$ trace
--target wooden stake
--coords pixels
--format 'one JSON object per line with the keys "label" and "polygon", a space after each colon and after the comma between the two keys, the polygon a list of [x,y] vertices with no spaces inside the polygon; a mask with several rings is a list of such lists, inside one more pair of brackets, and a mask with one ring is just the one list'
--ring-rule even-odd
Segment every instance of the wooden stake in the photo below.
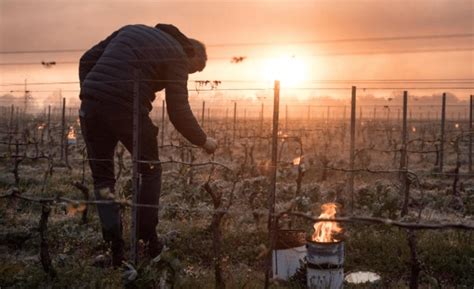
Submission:
{"label": "wooden stake", "polygon": [[408,99],[408,95],[407,91],[404,91],[403,96],[403,112],[402,135],[401,134],[402,141],[402,146],[400,164],[400,171],[402,171],[400,176],[401,188],[401,194],[404,195],[404,201],[403,206],[401,212],[401,217],[405,216],[408,212],[409,194],[409,189],[407,167],[407,112],[408,108],[407,103]]}
{"label": "wooden stake", "polygon": [[268,225],[270,241],[270,249],[268,254],[266,270],[265,275],[265,288],[267,289],[269,286],[269,278],[271,273],[272,255],[275,240],[276,230],[276,225],[274,216],[275,210],[276,181],[277,173],[278,140],[279,109],[280,87],[280,82],[275,80],[274,87],[274,98],[273,117],[272,140],[272,161],[271,172],[270,191],[268,201],[269,214],[268,221]]}
{"label": "wooden stake", "polygon": [[232,139],[233,143],[235,142],[236,130],[236,125],[237,109],[237,104],[238,103],[234,102],[234,106],[233,121],[233,137]]}
{"label": "wooden stake", "polygon": [[353,214],[354,208],[354,174],[355,152],[355,140],[356,118],[356,88],[354,85],[352,88],[351,111],[351,128],[350,145],[350,168],[351,170],[349,184],[349,190],[351,198],[351,211]]}
{"label": "wooden stake", "polygon": [[62,105],[62,109],[61,128],[61,161],[63,161],[65,157],[65,149],[66,135],[65,131],[66,123],[65,118],[66,104],[66,100],[67,99],[63,98]]}
{"label": "wooden stake", "polygon": [[443,172],[444,160],[444,150],[445,134],[445,130],[446,110],[446,93],[443,93],[442,100],[442,104],[441,123],[441,128],[440,145],[440,149],[439,154],[440,152],[439,163],[439,172]]}
{"label": "wooden stake", "polygon": [[469,172],[472,173],[472,153],[473,155],[472,149],[473,133],[474,135],[473,126],[473,109],[474,95],[470,95],[470,100],[469,119]]}

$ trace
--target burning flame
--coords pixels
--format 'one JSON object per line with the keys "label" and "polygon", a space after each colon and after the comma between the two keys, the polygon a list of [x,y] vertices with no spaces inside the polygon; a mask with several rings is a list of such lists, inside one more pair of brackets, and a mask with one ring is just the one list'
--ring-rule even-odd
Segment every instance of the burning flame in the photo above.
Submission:
{"label": "burning flame", "polygon": [[457,122],[455,125],[456,130],[458,127],[459,129],[459,124]]}
{"label": "burning flame", "polygon": [[416,132],[416,127],[412,127],[412,132]]}
{"label": "burning flame", "polygon": [[[318,222],[314,224],[314,229],[315,231],[312,236],[312,241],[323,243],[339,242],[336,238],[335,240],[334,235],[342,231],[342,229],[337,222],[327,222],[321,221],[323,222]],[[330,219],[334,219],[336,214],[337,205],[334,203],[326,203],[321,206],[322,212],[319,218]]]}
{"label": "burning flame", "polygon": [[67,137],[68,140],[76,140],[76,134],[75,130],[73,126],[70,126],[69,129]]}
{"label": "burning flame", "polygon": [[45,124],[43,123],[39,125],[38,125],[37,129],[39,130],[43,130],[45,128]]}
{"label": "burning flame", "polygon": [[296,166],[300,165],[301,161],[302,158],[300,157],[296,157],[298,158],[293,159],[292,163],[294,163],[292,164]]}

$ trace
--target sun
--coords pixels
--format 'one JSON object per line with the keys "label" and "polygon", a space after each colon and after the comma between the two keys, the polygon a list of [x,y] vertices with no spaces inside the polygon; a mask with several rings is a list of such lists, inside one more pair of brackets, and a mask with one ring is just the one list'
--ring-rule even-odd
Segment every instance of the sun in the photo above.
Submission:
{"label": "sun", "polygon": [[263,64],[262,75],[265,81],[269,81],[279,80],[282,87],[293,88],[300,86],[307,80],[308,72],[308,68],[306,63],[301,58],[297,58],[294,56],[289,57],[280,57],[267,59]]}

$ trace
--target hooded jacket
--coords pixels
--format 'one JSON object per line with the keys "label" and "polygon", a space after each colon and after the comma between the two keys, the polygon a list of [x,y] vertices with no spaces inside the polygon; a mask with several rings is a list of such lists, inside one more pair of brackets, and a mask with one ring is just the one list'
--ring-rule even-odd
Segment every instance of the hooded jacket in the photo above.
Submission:
{"label": "hooded jacket", "polygon": [[189,106],[187,85],[188,75],[188,57],[193,56],[192,46],[186,36],[181,33],[175,26],[160,24],[155,27],[151,27],[144,25],[128,25],[121,28],[87,51],[80,59],[79,76],[81,89],[80,94],[80,99],[94,99],[106,104],[117,107],[117,112],[125,111],[131,113],[133,106],[133,95],[134,81],[139,81],[140,112],[148,114],[152,109],[152,103],[155,98],[155,92],[165,89],[167,108],[169,119],[178,131],[194,145],[203,145],[206,140],[206,135],[200,127]]}

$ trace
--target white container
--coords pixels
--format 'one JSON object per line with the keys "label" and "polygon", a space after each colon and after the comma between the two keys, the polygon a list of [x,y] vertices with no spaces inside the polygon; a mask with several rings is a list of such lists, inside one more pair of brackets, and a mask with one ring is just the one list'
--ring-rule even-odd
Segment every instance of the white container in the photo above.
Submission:
{"label": "white container", "polygon": [[311,289],[343,289],[344,273],[343,267],[344,261],[344,242],[323,243],[308,241],[306,246],[307,248],[307,287]]}
{"label": "white container", "polygon": [[302,230],[279,230],[277,232],[275,248],[272,255],[272,260],[273,278],[283,280],[287,280],[295,274],[306,256],[307,252],[305,245],[306,242],[305,237],[305,232]]}

